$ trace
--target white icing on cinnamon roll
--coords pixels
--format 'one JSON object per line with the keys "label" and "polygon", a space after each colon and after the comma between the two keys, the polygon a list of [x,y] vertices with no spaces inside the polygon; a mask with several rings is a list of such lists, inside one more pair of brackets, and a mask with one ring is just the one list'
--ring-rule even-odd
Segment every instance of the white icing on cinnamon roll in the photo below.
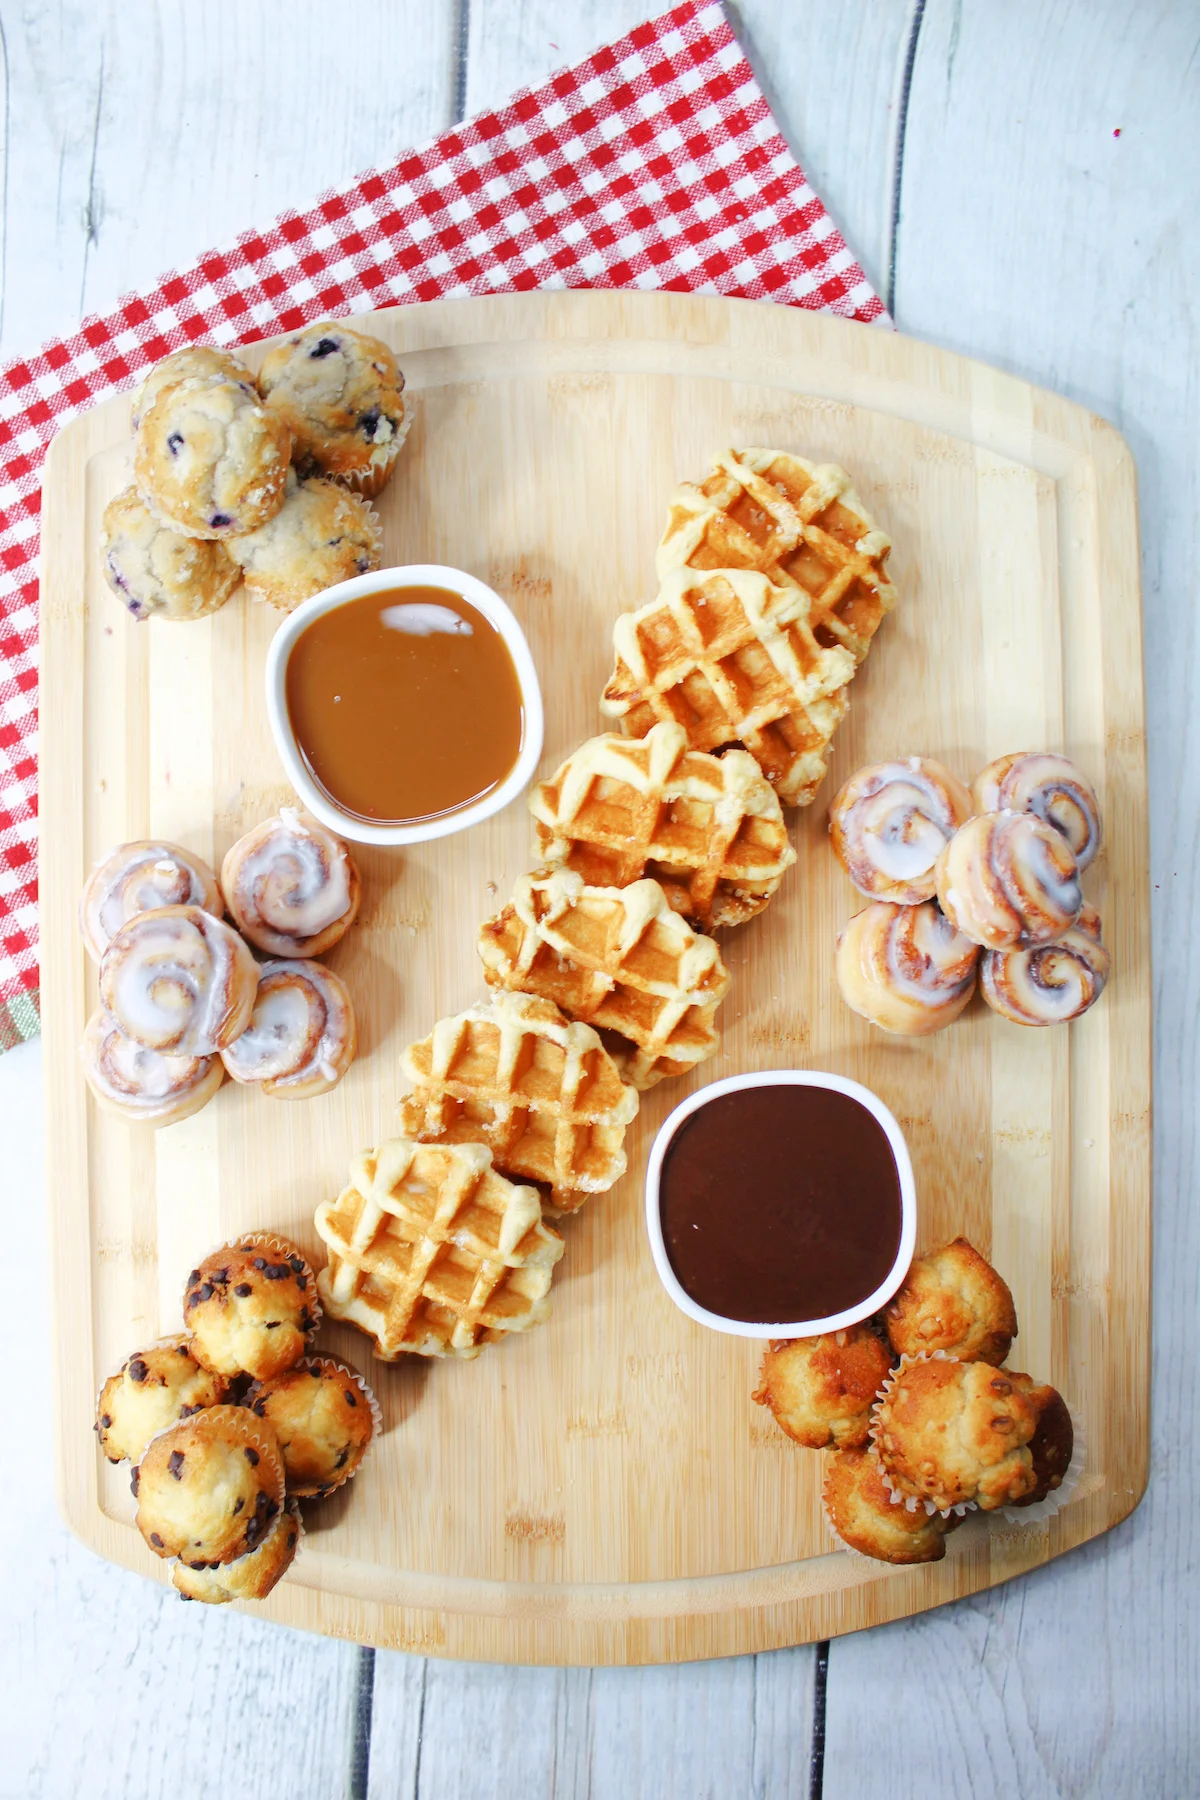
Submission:
{"label": "white icing on cinnamon roll", "polygon": [[357,1044],[355,1016],[349,994],[338,976],[314,961],[282,960],[262,964],[256,1004],[246,1031],[221,1054],[227,1073],[240,1084],[259,1085],[265,1095],[284,1099],[312,1097],[334,1087],[354,1060]]}
{"label": "white icing on cinnamon roll", "polygon": [[258,966],[248,948],[231,928],[198,907],[178,906],[149,911],[129,921],[118,931],[105,951],[100,970],[100,992],[105,1007],[125,1035],[146,1048],[171,1056],[208,1056],[231,1043],[249,1023],[258,982]]}
{"label": "white icing on cinnamon roll", "polygon": [[200,857],[168,841],[136,841],[115,848],[95,866],[81,897],[79,918],[82,937],[90,955],[99,962],[113,936],[128,920],[149,910],[178,905],[193,905],[221,918],[225,909],[214,873]]}
{"label": "white icing on cinnamon roll", "polygon": [[308,957],[319,955],[339,941],[357,914],[361,889],[358,869],[344,843],[309,815],[286,806],[235,843],[223,860],[221,878],[228,909],[239,929],[257,948],[274,957]]}
{"label": "white icing on cinnamon roll", "polygon": [[1041,1026],[1067,1022],[1082,1015],[1101,997],[1110,972],[1110,955],[1101,940],[1101,922],[1094,908],[1085,906],[1076,925],[1049,945],[986,953],[981,964],[980,986],[985,1000],[992,1009],[1020,1025]]}
{"label": "white icing on cinnamon roll", "polygon": [[962,826],[940,855],[936,870],[937,896],[944,912],[956,927],[975,942],[991,950],[1048,942],[1068,931],[1080,914],[1082,899],[1075,857],[1065,836],[1033,814],[1005,812],[977,816]]}
{"label": "white icing on cinnamon roll", "polygon": [[943,847],[972,812],[971,796],[962,782],[935,759],[913,757],[906,760],[874,764],[859,770],[841,789],[830,807],[831,845],[855,886],[865,895],[912,906],[932,897],[935,890],[934,867]]}
{"label": "white icing on cinnamon roll", "polygon": [[1080,770],[1065,757],[1048,751],[1010,754],[993,761],[975,780],[972,791],[978,812],[1030,812],[1058,831],[1070,843],[1080,873],[1091,864],[1101,844],[1102,830],[1099,802],[1095,790]]}
{"label": "white icing on cinnamon roll", "polygon": [[913,907],[878,900],[853,917],[839,936],[835,969],[843,998],[854,1011],[886,1030],[904,1035],[927,1035],[948,1025],[966,1006],[974,989],[979,948],[955,929],[932,900]]}
{"label": "white icing on cinnamon roll", "polygon": [[101,1008],[89,1020],[81,1047],[86,1081],[99,1102],[132,1122],[161,1126],[176,1122],[199,1110],[216,1092],[225,1077],[219,1058],[164,1055],[138,1044],[123,1035],[116,1023]]}

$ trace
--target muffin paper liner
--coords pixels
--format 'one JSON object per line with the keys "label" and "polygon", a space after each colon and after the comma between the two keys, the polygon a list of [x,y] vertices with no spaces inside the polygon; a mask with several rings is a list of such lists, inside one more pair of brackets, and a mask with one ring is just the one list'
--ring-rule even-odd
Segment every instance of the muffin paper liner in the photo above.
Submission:
{"label": "muffin paper liner", "polygon": [[[232,1250],[242,1246],[251,1246],[280,1261],[294,1255],[302,1258],[308,1279],[309,1306],[314,1320],[304,1340],[310,1346],[322,1322],[323,1310],[316,1282],[316,1273],[308,1257],[292,1242],[274,1233],[263,1231],[250,1231],[222,1240],[208,1249],[191,1267],[195,1267],[226,1250]],[[184,1294],[188,1287],[185,1281]]]}
{"label": "muffin paper liner", "polygon": [[1064,1396],[1064,1402],[1071,1417],[1073,1436],[1073,1453],[1060,1484],[1041,1500],[1027,1506],[1011,1506],[999,1509],[1002,1517],[1012,1525],[1038,1524],[1056,1515],[1071,1499],[1086,1465],[1086,1444],[1083,1431],[1076,1421],[1076,1413]]}

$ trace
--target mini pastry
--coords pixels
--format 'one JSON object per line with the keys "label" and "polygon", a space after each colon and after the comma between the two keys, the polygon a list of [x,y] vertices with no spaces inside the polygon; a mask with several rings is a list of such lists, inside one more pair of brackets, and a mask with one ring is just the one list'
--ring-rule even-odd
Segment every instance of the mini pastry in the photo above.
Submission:
{"label": "mini pastry", "polygon": [[293,1366],[304,1355],[308,1339],[321,1318],[314,1275],[304,1256],[287,1241],[267,1234],[252,1234],[211,1252],[188,1276],[183,1305],[185,1326],[193,1333],[191,1352],[204,1367],[228,1376],[245,1373],[264,1381]]}
{"label": "mini pastry", "polygon": [[1035,1490],[1036,1478],[1029,1446],[1037,1425],[1039,1408],[1009,1372],[983,1362],[932,1359],[903,1364],[889,1384],[875,1414],[872,1435],[885,1477],[895,1492],[942,1510],[973,1501],[984,1511],[1015,1503]]}
{"label": "mini pastry", "polygon": [[933,900],[911,908],[880,900],[853,917],[837,939],[836,972],[841,994],[852,1010],[885,1030],[904,1035],[927,1035],[948,1026],[965,1009],[975,988],[978,947],[953,927]]}
{"label": "mini pastry", "polygon": [[331,480],[312,479],[300,482],[290,470],[283,507],[257,530],[229,541],[229,553],[240,567],[248,594],[288,613],[306,599],[342,581],[380,567],[381,535],[379,523],[367,502]]}
{"label": "mini pastry", "polygon": [[411,421],[402,396],[404,382],[390,349],[383,342],[328,320],[312,326],[267,353],[259,373],[259,387],[269,407],[284,420],[295,441],[295,456],[300,473],[319,472],[334,477],[368,498],[378,493],[389,477]]}
{"label": "mini pastry", "polygon": [[234,1080],[244,1085],[258,1085],[264,1095],[282,1099],[302,1099],[325,1093],[337,1085],[355,1058],[357,1042],[356,1023],[350,996],[344,984],[333,972],[312,961],[286,959],[262,964],[255,1007],[246,1031],[221,1053],[225,1068]]}
{"label": "mini pastry", "polygon": [[191,1567],[228,1564],[258,1548],[282,1509],[285,1491],[284,1465],[273,1429],[241,1406],[223,1404],[209,1408],[153,1438],[135,1472],[136,1524],[147,1544],[162,1558],[178,1556]]}
{"label": "mini pastry", "polygon": [[147,1350],[134,1352],[105,1383],[98,1399],[96,1428],[101,1449],[109,1462],[139,1461],[152,1438],[170,1426],[226,1399],[229,1385],[226,1379],[201,1367],[190,1354],[189,1339],[182,1335],[164,1339]]}
{"label": "mini pastry", "polygon": [[81,1048],[85,1078],[97,1101],[129,1122],[161,1127],[176,1123],[199,1111],[215,1094],[225,1078],[222,1064],[216,1056],[163,1055],[126,1037],[102,1007],[88,1021]]}
{"label": "mini pastry", "polygon": [[147,911],[178,905],[196,906],[220,918],[225,910],[215,875],[203,859],[173,843],[158,841],[137,841],[119,846],[97,863],[83,891],[79,913],[80,927],[85,946],[95,961],[99,962],[116,932],[131,919]]}
{"label": "mini pastry", "polygon": [[831,805],[829,818],[832,848],[856,887],[865,896],[911,906],[931,898],[935,890],[934,870],[937,858],[957,829],[972,815],[971,796],[963,784],[938,761],[913,756],[905,760],[875,764],[858,771],[841,789]]}
{"label": "mini pastry", "polygon": [[147,1048],[174,1056],[208,1056],[230,1044],[250,1023],[258,982],[258,964],[235,931],[197,906],[171,906],[151,910],[128,921],[110,941],[100,964],[100,994],[105,1007],[124,1035]]}
{"label": "mini pastry", "polygon": [[865,1448],[841,1449],[828,1458],[824,1472],[823,1495],[826,1513],[834,1530],[847,1546],[863,1555],[897,1565],[935,1562],[945,1557],[945,1537],[962,1522],[958,1515],[927,1514],[922,1506],[911,1512],[892,1498],[871,1452]]}
{"label": "mini pastry", "polygon": [[986,948],[1003,950],[1019,944],[1039,944],[1058,938],[1074,924],[1083,905],[1075,857],[1065,836],[1033,814],[1005,812],[980,815],[964,824],[939,856],[936,872],[938,899],[949,920],[968,937]]}
{"label": "mini pastry", "polygon": [[357,916],[361,893],[360,873],[345,844],[308,814],[287,806],[235,842],[223,860],[220,879],[230,914],[245,937],[268,956],[309,958],[322,954],[338,942]]}
{"label": "mini pastry", "polygon": [[1102,995],[1110,972],[1110,955],[1101,940],[1101,920],[1095,909],[1085,904],[1075,925],[1050,944],[985,953],[981,962],[980,985],[985,1002],[995,1011],[1018,1025],[1043,1026],[1067,1022],[1083,1015]]}
{"label": "mini pastry", "polygon": [[1076,766],[1065,757],[1049,752],[1030,752],[1004,756],[989,764],[973,783],[974,804],[979,812],[1031,812],[1061,833],[1071,846],[1080,873],[1090,865],[1100,847],[1102,831],[1099,801],[1093,786]]}
{"label": "mini pastry", "polygon": [[134,466],[136,484],[154,511],[176,530],[199,539],[223,539],[255,530],[281,509],[291,450],[290,434],[279,415],[268,410],[243,385],[223,377],[188,380],[163,389],[141,418],[135,439]]}
{"label": "mini pastry", "polygon": [[980,1361],[998,1366],[1003,1363],[1017,1334],[1017,1320],[1011,1292],[999,1274],[962,1236],[913,1262],[902,1286],[882,1314],[890,1343],[896,1354],[912,1357],[939,1351],[963,1361]]}
{"label": "mini pastry", "polygon": [[1027,1395],[1037,1408],[1037,1424],[1029,1445],[1036,1485],[1030,1493],[1013,1503],[1019,1507],[1031,1506],[1043,1500],[1062,1485],[1074,1452],[1074,1428],[1070,1413],[1061,1395],[1051,1386],[1034,1382],[1029,1376],[1013,1372],[1012,1378],[1017,1387]]}
{"label": "mini pastry", "polygon": [[131,428],[136,432],[143,416],[164,390],[185,380],[220,378],[239,383],[254,397],[254,378],[249,368],[231,351],[208,345],[188,345],[163,357],[150,368],[135,394],[132,407]]}
{"label": "mini pastry", "polygon": [[287,1372],[251,1387],[244,1402],[256,1416],[267,1419],[278,1437],[285,1464],[288,1493],[301,1498],[326,1496],[351,1478],[357,1471],[375,1435],[375,1401],[363,1378],[345,1365],[327,1357],[307,1357]]}
{"label": "mini pastry", "polygon": [[230,597],[241,579],[240,569],[222,544],[185,535],[161,522],[132,484],[110,501],[103,514],[100,544],[105,580],[136,621],[154,617],[175,621],[193,621],[217,611]]}
{"label": "mini pastry", "polygon": [[183,1599],[219,1605],[234,1600],[260,1600],[266,1598],[294,1561],[302,1531],[298,1504],[286,1502],[257,1548],[228,1563],[193,1566],[177,1560],[172,1568],[172,1583]]}
{"label": "mini pastry", "polygon": [[855,1447],[867,1442],[871,1410],[892,1365],[888,1349],[866,1323],[812,1338],[772,1342],[763,1356],[759,1387],[752,1397],[755,1402],[769,1407],[779,1426],[798,1443],[813,1449]]}

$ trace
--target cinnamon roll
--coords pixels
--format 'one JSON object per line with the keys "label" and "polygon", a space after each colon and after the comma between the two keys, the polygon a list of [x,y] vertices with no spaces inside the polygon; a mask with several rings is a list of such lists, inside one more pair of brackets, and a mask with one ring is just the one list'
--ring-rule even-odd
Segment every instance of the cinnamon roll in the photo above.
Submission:
{"label": "cinnamon roll", "polygon": [[851,919],[838,938],[836,975],[845,1002],[864,1018],[890,1032],[913,1036],[928,1035],[950,1024],[967,1005],[974,990],[979,949],[950,923],[932,900],[910,907],[878,900]]}
{"label": "cinnamon roll", "polygon": [[259,1086],[265,1095],[285,1099],[308,1098],[328,1091],[338,1083],[354,1060],[357,1045],[355,1017],[349,994],[339,978],[319,963],[302,960],[281,960],[262,964],[256,1001],[248,1028],[220,1054],[228,1075],[241,1084]]}
{"label": "cinnamon roll", "polygon": [[982,960],[980,984],[984,999],[993,1010],[1019,1025],[1042,1026],[1067,1022],[1081,1016],[1101,997],[1110,971],[1110,955],[1101,940],[1101,920],[1094,908],[1085,905],[1076,924],[1051,944],[1005,951],[987,951]]}
{"label": "cinnamon roll", "polygon": [[1102,833],[1099,802],[1095,790],[1079,769],[1065,757],[1051,752],[1028,752],[1006,755],[990,763],[973,784],[974,803],[978,812],[1031,812],[1056,829],[1070,843],[1080,873],[1090,865],[1099,849]]}
{"label": "cinnamon roll", "polygon": [[940,763],[930,758],[911,757],[903,760],[874,764],[857,771],[841,789],[830,806],[829,821],[832,847],[856,888],[867,897],[914,905],[931,898],[935,890],[934,866],[943,847],[972,813],[971,795],[962,782]]}
{"label": "cinnamon roll", "polygon": [[180,1121],[201,1109],[216,1092],[225,1077],[219,1057],[163,1055],[125,1037],[116,1024],[101,1007],[88,1022],[81,1047],[85,1078],[98,1103],[129,1121],[160,1127]]}
{"label": "cinnamon roll", "polygon": [[1083,904],[1075,856],[1065,836],[1032,813],[1000,812],[977,816],[962,826],[939,856],[936,868],[937,897],[945,914],[961,932],[987,949],[1004,950],[1020,944],[1042,944],[1058,938],[1076,922]]}
{"label": "cinnamon roll", "polygon": [[145,841],[130,842],[113,850],[96,865],[86,885],[80,903],[79,920],[82,937],[89,954],[99,963],[113,936],[128,920],[142,913],[167,906],[192,905],[221,918],[225,909],[215,875],[201,858],[169,841]]}
{"label": "cinnamon roll", "polygon": [[112,937],[100,965],[100,999],[124,1035],[142,1046],[169,1056],[208,1057],[233,1042],[249,1024],[259,979],[258,963],[234,930],[197,906],[173,906],[148,911],[129,921]]}
{"label": "cinnamon roll", "polygon": [[245,937],[259,949],[272,957],[308,958],[323,953],[339,941],[358,913],[361,891],[359,871],[345,844],[308,814],[286,806],[236,842],[222,861],[221,882],[230,914]]}

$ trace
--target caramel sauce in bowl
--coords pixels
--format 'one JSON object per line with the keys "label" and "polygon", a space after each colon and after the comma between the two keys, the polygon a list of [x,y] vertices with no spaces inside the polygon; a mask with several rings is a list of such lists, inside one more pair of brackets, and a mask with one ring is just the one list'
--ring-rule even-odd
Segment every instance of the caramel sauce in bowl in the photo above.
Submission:
{"label": "caramel sauce in bowl", "polygon": [[916,1232],[915,1184],[905,1139],[892,1113],[870,1090],[846,1078],[821,1072],[780,1070],[719,1080],[691,1095],[667,1117],[652,1146],[645,1185],[647,1229],[656,1270],[672,1301],[694,1321],[722,1333],[755,1338],[790,1339],[837,1331],[880,1311],[900,1286],[913,1258]]}
{"label": "caramel sauce in bowl", "polygon": [[503,808],[529,784],[542,751],[543,709],[536,671],[522,629],[504,601],[481,581],[465,572],[438,565],[417,565],[377,571],[334,586],[300,605],[279,627],[267,653],[266,692],[269,723],[286,772],[304,806],[329,829],[360,843],[402,846],[465,830]]}

